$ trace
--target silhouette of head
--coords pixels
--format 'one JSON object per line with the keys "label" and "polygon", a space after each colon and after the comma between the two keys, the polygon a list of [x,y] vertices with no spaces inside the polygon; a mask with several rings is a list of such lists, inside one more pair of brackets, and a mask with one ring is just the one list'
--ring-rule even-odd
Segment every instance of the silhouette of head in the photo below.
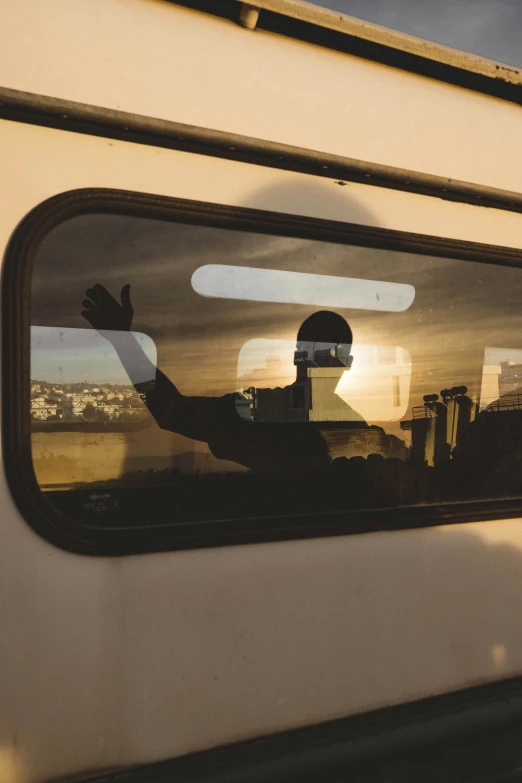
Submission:
{"label": "silhouette of head", "polygon": [[302,324],[298,332],[297,341],[318,342],[341,344],[347,344],[351,346],[353,338],[351,329],[346,320],[337,313],[329,311],[318,311],[307,318]]}
{"label": "silhouette of head", "polygon": [[296,351],[294,355],[294,363],[299,367],[336,367],[348,369],[352,363],[351,349],[353,338],[351,328],[343,317],[333,311],[318,311],[307,318],[298,330]]}

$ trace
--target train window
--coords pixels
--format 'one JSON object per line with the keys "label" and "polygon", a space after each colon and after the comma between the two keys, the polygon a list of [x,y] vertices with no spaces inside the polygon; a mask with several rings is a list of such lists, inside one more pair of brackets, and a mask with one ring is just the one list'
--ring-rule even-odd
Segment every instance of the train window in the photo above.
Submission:
{"label": "train window", "polygon": [[245,540],[244,530],[264,530],[267,537],[302,535],[300,526],[315,533],[428,523],[431,518],[462,519],[462,508],[488,507],[522,495],[522,345],[517,327],[522,296],[522,272],[515,266],[468,258],[428,254],[355,243],[349,233],[331,238],[318,220],[317,236],[281,225],[256,231],[255,213],[247,227],[215,219],[165,218],[97,212],[92,205],[88,214],[74,215],[51,228],[34,252],[31,279],[31,359],[24,417],[30,431],[33,476],[47,508],[91,531],[172,530],[171,547],[194,531],[227,531],[228,540]]}

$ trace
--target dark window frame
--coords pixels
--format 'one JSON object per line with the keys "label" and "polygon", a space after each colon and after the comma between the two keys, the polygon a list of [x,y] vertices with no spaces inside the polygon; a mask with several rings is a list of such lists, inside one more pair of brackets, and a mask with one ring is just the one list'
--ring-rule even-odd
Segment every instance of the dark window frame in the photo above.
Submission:
{"label": "dark window frame", "polygon": [[264,518],[223,520],[130,528],[96,528],[83,525],[58,511],[39,488],[33,468],[30,441],[30,287],[34,260],[40,244],[50,230],[66,220],[85,214],[114,214],[294,237],[510,266],[522,268],[522,250],[371,227],[294,215],[109,189],[80,189],[57,195],[38,205],[22,221],[14,233],[7,249],[3,273],[3,446],[5,470],[12,494],[23,516],[35,531],[51,542],[69,551],[84,554],[109,556],[318,537],[385,530],[416,528],[444,524],[515,517],[522,515],[522,499],[475,501],[390,509],[345,511]]}

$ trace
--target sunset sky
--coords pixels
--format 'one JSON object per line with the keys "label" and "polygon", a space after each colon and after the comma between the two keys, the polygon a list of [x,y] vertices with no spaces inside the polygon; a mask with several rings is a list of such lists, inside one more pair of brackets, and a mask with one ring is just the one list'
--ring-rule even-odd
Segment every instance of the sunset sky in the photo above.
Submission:
{"label": "sunset sky", "polygon": [[518,322],[522,292],[522,273],[513,268],[301,239],[109,215],[78,217],[55,229],[42,245],[35,264],[32,321],[35,326],[88,327],[81,314],[85,289],[98,281],[106,285],[116,296],[124,283],[130,283],[135,312],[134,329],[150,335],[157,345],[159,365],[186,395],[219,395],[236,390],[239,355],[244,344],[253,339],[294,341],[302,320],[319,308],[308,305],[271,303],[202,297],[191,288],[191,274],[204,264],[216,263],[402,283],[415,287],[414,303],[404,312],[381,312],[352,308],[336,309],[352,326],[355,345],[399,346],[409,353],[412,362],[411,391],[408,408],[422,403],[422,395],[464,383],[476,397],[480,390],[485,347],[520,349]]}

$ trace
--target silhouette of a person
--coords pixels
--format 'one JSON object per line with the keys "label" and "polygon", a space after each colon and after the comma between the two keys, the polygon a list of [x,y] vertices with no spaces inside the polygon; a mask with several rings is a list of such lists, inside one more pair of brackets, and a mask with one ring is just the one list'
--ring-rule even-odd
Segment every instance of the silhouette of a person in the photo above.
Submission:
{"label": "silhouette of a person", "polygon": [[[318,421],[300,420],[290,414],[258,424],[247,421],[238,413],[235,393],[217,397],[185,396],[148,358],[130,330],[134,313],[130,299],[130,285],[122,287],[119,304],[104,286],[97,284],[87,290],[82,314],[90,324],[112,343],[131,381],[160,427],[198,441],[206,442],[215,457],[235,462],[257,471],[283,472],[309,470],[331,463],[329,450]],[[353,359],[351,355],[352,333],[348,324],[339,314],[322,310],[306,319],[298,331],[295,359],[298,374],[295,383],[284,389],[260,389],[260,398],[266,410],[293,410],[306,409],[306,380],[315,368],[330,368],[326,374],[334,378],[334,387],[344,371],[350,367]],[[343,410],[342,418],[349,421],[349,428],[368,427],[360,416],[336,395],[334,406]]]}

